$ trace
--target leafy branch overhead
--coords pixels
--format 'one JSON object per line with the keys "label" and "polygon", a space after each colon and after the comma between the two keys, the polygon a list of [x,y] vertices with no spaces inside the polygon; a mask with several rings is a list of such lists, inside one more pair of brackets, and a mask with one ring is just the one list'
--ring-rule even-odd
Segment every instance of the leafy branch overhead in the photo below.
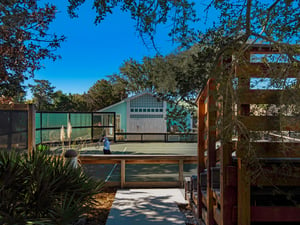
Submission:
{"label": "leafy branch overhead", "polygon": [[0,34],[1,32],[0,41],[0,95],[10,96],[12,97],[18,95],[23,89],[21,83],[29,78],[34,76],[34,72],[42,67],[41,60],[47,58],[55,60],[58,56],[54,54],[54,50],[60,47],[60,43],[65,40],[65,37],[47,33],[50,23],[55,19],[56,8],[54,5],[46,4],[42,7],[38,6],[37,0],[28,0],[24,1],[20,0],[12,0],[8,1],[0,1]]}
{"label": "leafy branch overhead", "polygon": [[[191,22],[197,22],[197,16],[194,7],[195,3],[187,0],[167,0],[163,1],[159,0],[122,0],[124,1],[116,0],[94,0],[94,4],[93,7],[97,13],[95,20],[95,24],[99,24],[109,14],[113,14],[113,10],[118,7],[124,12],[130,12],[131,18],[136,21],[136,30],[142,39],[149,38],[153,44],[155,42],[154,38],[158,25],[167,24],[171,24],[171,27],[169,31],[169,35],[173,40],[177,39],[185,43],[187,37],[194,31],[187,26]],[[68,11],[71,17],[77,17],[78,15],[76,11],[86,0],[69,0],[70,5],[69,6]]]}

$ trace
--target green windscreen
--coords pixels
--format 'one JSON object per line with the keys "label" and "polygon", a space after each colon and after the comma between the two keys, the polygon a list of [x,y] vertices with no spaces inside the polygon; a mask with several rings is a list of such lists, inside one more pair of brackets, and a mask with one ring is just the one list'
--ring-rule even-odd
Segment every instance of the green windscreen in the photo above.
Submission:
{"label": "green windscreen", "polygon": [[42,143],[46,143],[61,142],[61,129],[63,125],[64,129],[65,136],[64,141],[69,141],[67,135],[68,122],[70,122],[72,128],[71,137],[71,142],[75,141],[98,140],[101,135],[105,134],[114,140],[115,120],[115,113],[110,113],[86,112],[82,113],[72,112],[36,112],[36,144]]}
{"label": "green windscreen", "polygon": [[78,127],[91,126],[92,124],[92,114],[90,113],[70,113],[70,120],[72,127]]}

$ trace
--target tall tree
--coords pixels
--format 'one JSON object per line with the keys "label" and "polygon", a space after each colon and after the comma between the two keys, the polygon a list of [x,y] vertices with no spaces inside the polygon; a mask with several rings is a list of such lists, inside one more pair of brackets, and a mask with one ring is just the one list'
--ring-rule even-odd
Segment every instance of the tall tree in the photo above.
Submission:
{"label": "tall tree", "polygon": [[73,103],[71,97],[71,93],[70,95],[64,94],[61,90],[54,92],[52,96],[53,104],[53,110],[56,111],[72,111],[73,107]]}
{"label": "tall tree", "polygon": [[87,100],[86,102],[87,96],[87,95],[85,92],[84,94],[80,95],[82,94],[75,94],[69,95],[73,103],[73,108],[72,106],[73,110],[74,110],[78,112],[83,111],[89,111],[88,104]]}
{"label": "tall tree", "polygon": [[33,95],[33,102],[36,106],[38,111],[45,110],[50,110],[53,108],[53,104],[54,86],[51,86],[51,83],[47,80],[36,80],[35,78],[35,85],[29,85],[29,89],[30,88]]}
{"label": "tall tree", "polygon": [[79,94],[65,94],[61,91],[60,90],[53,93],[53,95],[52,100],[53,98],[53,106],[52,110],[55,111],[74,111],[72,112],[89,111],[86,99],[86,94],[81,95]]}
{"label": "tall tree", "polygon": [[185,102],[194,105],[195,98],[206,82],[209,68],[207,66],[212,64],[205,64],[203,61],[203,55],[209,53],[205,51],[199,51],[199,47],[195,46],[187,51],[176,53],[178,54],[171,54],[164,57],[158,55],[152,58],[146,56],[141,63],[133,59],[128,60],[121,66],[119,74],[114,75],[117,80],[127,86],[127,92],[138,92],[146,90],[158,95],[166,100],[174,103]]}
{"label": "tall tree", "polygon": [[96,82],[89,90],[87,94],[87,100],[89,105],[89,109],[93,111],[101,109],[117,102],[120,101],[127,96],[125,92],[125,87],[117,83],[113,83],[113,82],[109,80],[101,79]]}
{"label": "tall tree", "polygon": [[42,7],[38,7],[37,0],[1,0],[0,3],[0,72],[0,95],[4,95],[8,97],[13,97],[18,96],[24,92],[24,87],[22,86],[22,82],[30,77],[33,77],[35,71],[41,68],[41,60],[48,58],[55,60],[57,57],[53,51],[59,47],[61,42],[65,39],[63,36],[59,36],[47,33],[50,24],[55,17],[56,7],[52,5],[47,4]]}

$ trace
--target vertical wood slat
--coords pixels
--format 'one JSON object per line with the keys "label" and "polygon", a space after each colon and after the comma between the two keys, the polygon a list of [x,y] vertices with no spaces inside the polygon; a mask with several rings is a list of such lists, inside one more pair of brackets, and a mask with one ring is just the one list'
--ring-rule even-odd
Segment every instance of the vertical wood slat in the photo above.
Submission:
{"label": "vertical wood slat", "polygon": [[9,124],[9,132],[7,140],[7,149],[10,150],[12,149],[12,137],[13,121],[14,119],[12,115],[12,111],[9,111],[9,119],[10,117]]}
{"label": "vertical wood slat", "polygon": [[251,224],[251,220],[250,201],[250,179],[247,173],[247,171],[245,163],[241,158],[238,158],[238,187],[237,185],[238,193],[238,224],[249,225]]}
{"label": "vertical wood slat", "polygon": [[205,168],[205,153],[204,155],[205,149],[205,140],[204,136],[206,135],[204,131],[205,130],[205,126],[206,106],[205,100],[207,95],[204,90],[197,102],[198,104],[198,134],[197,155],[198,155],[197,162],[197,194],[198,192],[197,199],[197,215],[196,215],[198,219],[203,216],[202,215],[202,211],[204,206],[202,200],[202,194],[200,182],[200,174]]}
{"label": "vertical wood slat", "polygon": [[208,141],[207,162],[207,218],[206,225],[214,225],[214,215],[213,207],[214,203],[213,196],[213,191],[211,187],[211,182],[212,178],[211,167],[215,167],[216,163],[216,151],[215,147],[216,139],[216,102],[214,98],[214,96],[215,84],[213,79],[210,79],[208,83],[208,103],[207,101],[208,107],[207,117],[208,123]]}
{"label": "vertical wood slat", "polygon": [[[251,225],[250,192],[250,180],[244,160],[246,160],[243,152],[243,146],[244,148],[243,142],[245,139],[245,137],[241,131],[240,131],[238,144],[237,149],[238,166],[237,171],[238,180],[237,191],[237,220],[238,224]],[[237,106],[239,115],[246,116],[250,115],[250,104],[241,104]],[[250,79],[251,78],[248,77],[239,79],[239,88],[246,91],[250,91]]]}
{"label": "vertical wood slat", "polygon": [[126,161],[125,160],[121,160],[121,188],[125,188],[124,187],[126,181],[125,179],[126,173],[125,175],[126,165]]}
{"label": "vertical wood slat", "polygon": [[222,103],[221,107],[222,107],[220,115],[223,122],[222,123],[223,128],[219,133],[222,140],[222,144],[220,150],[220,210],[220,225],[230,225],[234,224],[233,221],[233,216],[234,205],[236,205],[236,188],[232,184],[228,182],[236,179],[234,174],[228,169],[232,164],[232,159],[231,155],[233,147],[232,142],[232,134],[222,133],[225,129],[225,127],[229,126],[232,121],[233,115],[232,101],[232,96],[222,96]]}
{"label": "vertical wood slat", "polygon": [[236,203],[236,198],[235,196],[236,192],[236,188],[229,184],[228,183],[229,180],[233,180],[232,176],[235,176],[228,169],[231,160],[229,155],[231,154],[232,145],[228,143],[224,143],[222,147],[221,152],[221,161],[220,166],[221,164],[220,173],[220,202],[221,225],[232,225],[233,223],[232,212],[233,208]]}
{"label": "vertical wood slat", "polygon": [[183,172],[183,167],[184,163],[182,159],[180,159],[179,162],[179,179],[180,187],[183,187],[184,183]]}

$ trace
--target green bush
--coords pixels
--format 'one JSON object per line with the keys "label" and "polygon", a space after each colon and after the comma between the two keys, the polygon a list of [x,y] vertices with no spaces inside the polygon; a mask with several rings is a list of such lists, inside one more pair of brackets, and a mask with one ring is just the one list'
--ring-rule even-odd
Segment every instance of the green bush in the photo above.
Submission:
{"label": "green bush", "polygon": [[50,146],[45,144],[41,144],[37,145],[36,149],[39,151],[49,151],[50,150]]}
{"label": "green bush", "polygon": [[81,168],[73,168],[69,162],[64,162],[63,157],[50,156],[43,152],[38,151],[31,154],[21,154],[14,152],[5,152],[1,151],[0,156],[0,224],[54,224],[59,225],[72,224],[90,212],[95,202],[95,194],[100,193],[103,186],[103,181],[96,181],[86,175]]}

